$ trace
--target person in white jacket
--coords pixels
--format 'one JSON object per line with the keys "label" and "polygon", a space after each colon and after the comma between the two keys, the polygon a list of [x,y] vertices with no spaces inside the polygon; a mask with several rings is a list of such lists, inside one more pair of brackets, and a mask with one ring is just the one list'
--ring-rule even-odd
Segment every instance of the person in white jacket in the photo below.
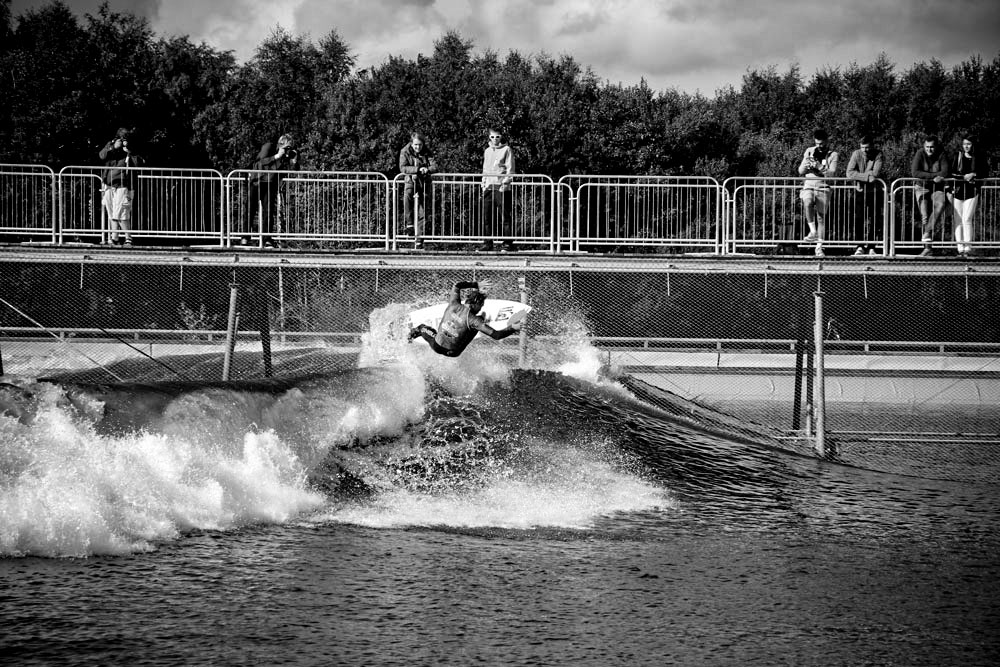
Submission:
{"label": "person in white jacket", "polygon": [[487,236],[479,251],[490,251],[494,249],[492,236],[504,236],[502,251],[510,251],[514,249],[512,234],[512,204],[511,185],[515,171],[515,160],[513,150],[504,140],[504,136],[500,131],[491,128],[488,133],[489,145],[484,151],[482,177],[481,218],[484,232]]}

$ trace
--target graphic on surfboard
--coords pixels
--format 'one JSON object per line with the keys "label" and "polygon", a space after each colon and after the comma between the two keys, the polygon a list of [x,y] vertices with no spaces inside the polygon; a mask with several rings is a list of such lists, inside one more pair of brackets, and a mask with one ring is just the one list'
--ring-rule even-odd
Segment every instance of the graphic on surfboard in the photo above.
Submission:
{"label": "graphic on surfboard", "polygon": [[[532,310],[531,306],[515,301],[487,298],[479,313],[494,330],[503,330],[522,321],[527,314]],[[448,303],[440,303],[411,312],[408,317],[410,328],[415,327],[421,324],[425,324],[437,329]]]}

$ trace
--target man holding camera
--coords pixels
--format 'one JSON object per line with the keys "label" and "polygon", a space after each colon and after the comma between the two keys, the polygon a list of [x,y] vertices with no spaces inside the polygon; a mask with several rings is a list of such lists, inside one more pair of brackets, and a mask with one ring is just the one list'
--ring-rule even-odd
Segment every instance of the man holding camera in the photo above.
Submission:
{"label": "man holding camera", "polygon": [[809,231],[803,240],[806,243],[816,243],[815,256],[824,257],[823,245],[826,216],[828,208],[829,186],[824,178],[835,176],[838,164],[838,155],[836,151],[830,151],[827,145],[828,137],[826,130],[818,129],[814,132],[814,145],[806,149],[798,169],[799,175],[804,176],[805,180],[800,195],[804,208],[805,216]]}
{"label": "man holding camera", "polygon": [[298,157],[293,136],[289,134],[284,134],[278,139],[277,148],[270,142],[263,145],[253,166],[254,173],[251,174],[246,211],[246,231],[251,232],[254,227],[253,223],[259,212],[260,216],[259,231],[262,245],[269,248],[277,246],[272,237],[275,219],[278,207],[278,197],[282,180],[282,172],[296,169],[298,165]]}
{"label": "man holding camera", "polygon": [[[143,158],[135,155],[129,145],[130,130],[123,128],[119,128],[114,139],[108,142],[98,153],[106,168],[102,176],[102,203],[108,216],[112,245],[124,244],[127,248],[132,246],[131,227],[131,214],[134,190],[133,186],[134,176],[130,168],[139,167],[144,164]],[[122,239],[119,232],[123,233]]]}

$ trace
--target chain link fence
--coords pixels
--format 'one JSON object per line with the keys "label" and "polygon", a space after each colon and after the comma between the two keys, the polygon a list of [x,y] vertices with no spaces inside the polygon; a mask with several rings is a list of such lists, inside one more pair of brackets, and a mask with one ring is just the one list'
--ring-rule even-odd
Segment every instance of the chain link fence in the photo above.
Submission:
{"label": "chain link fence", "polygon": [[978,273],[851,270],[833,274],[814,269],[777,270],[706,263],[682,266],[658,260],[610,260],[585,266],[566,260],[545,265],[457,258],[446,263],[327,257],[314,263],[277,258],[252,265],[232,264],[221,258],[149,260],[133,255],[126,261],[0,261],[0,360],[6,375],[96,383],[172,381],[205,382],[292,378],[354,367],[391,354],[405,344],[405,313],[446,299],[453,282],[489,278],[495,297],[526,300],[534,307],[521,340],[477,341],[466,354],[501,356],[512,366],[557,370],[590,363],[598,376],[618,376],[675,395],[696,406],[775,429],[796,443],[809,428],[815,367],[816,294],[822,294],[826,425],[841,457],[859,456],[870,462],[888,455],[918,460],[918,452],[936,451],[933,458],[905,470],[930,476],[960,461],[1000,456],[1000,273]]}

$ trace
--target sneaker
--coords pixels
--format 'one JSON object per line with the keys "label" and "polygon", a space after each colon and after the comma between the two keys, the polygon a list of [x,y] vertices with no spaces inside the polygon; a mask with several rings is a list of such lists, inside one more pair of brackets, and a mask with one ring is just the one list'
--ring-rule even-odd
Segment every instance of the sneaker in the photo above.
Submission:
{"label": "sneaker", "polygon": [[810,233],[803,238],[803,242],[808,243],[810,243],[815,242],[819,240],[817,235],[814,233]]}
{"label": "sneaker", "polygon": [[515,246],[513,241],[504,241],[501,246],[501,252],[511,252],[515,251]]}
{"label": "sneaker", "polygon": [[494,252],[494,246],[492,241],[486,241],[481,246],[477,248],[477,252]]}
{"label": "sneaker", "polygon": [[932,257],[934,254],[934,249],[930,246],[925,246],[922,252],[917,256],[922,257]]}
{"label": "sneaker", "polygon": [[853,254],[855,256],[861,256],[865,254],[864,248],[863,247],[859,245],[855,250]]}
{"label": "sneaker", "polygon": [[424,248],[424,242],[422,241],[416,241],[414,244],[414,249],[417,250],[423,250]]}
{"label": "sneaker", "polygon": [[825,257],[825,254],[822,247],[821,246],[817,246],[815,250],[815,256],[818,257]]}
{"label": "sneaker", "polygon": [[122,246],[130,248],[133,246],[132,238],[126,237]]}
{"label": "sneaker", "polygon": [[880,253],[877,252],[876,249],[872,248],[868,250],[868,255],[871,256],[878,256]]}

